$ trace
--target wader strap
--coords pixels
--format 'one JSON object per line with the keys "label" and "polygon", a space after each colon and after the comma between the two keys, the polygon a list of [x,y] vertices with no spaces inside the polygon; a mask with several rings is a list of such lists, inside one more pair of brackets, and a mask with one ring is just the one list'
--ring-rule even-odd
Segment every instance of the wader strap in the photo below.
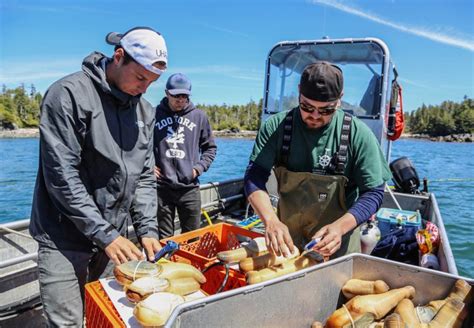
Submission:
{"label": "wader strap", "polygon": [[338,160],[337,165],[336,172],[343,175],[347,160],[348,149],[350,142],[350,136],[351,128],[352,116],[346,113],[345,112],[341,134],[341,142],[338,153],[337,158]]}
{"label": "wader strap", "polygon": [[293,115],[294,109],[293,109],[289,111],[288,112],[284,120],[284,124],[283,139],[282,145],[280,153],[280,162],[279,164],[285,167],[287,167],[290,150],[291,141],[292,137],[293,119]]}
{"label": "wader strap", "polygon": [[341,132],[340,145],[338,150],[333,156],[330,166],[330,170],[337,174],[344,174],[344,170],[347,162],[347,158],[348,150],[350,143],[351,126],[352,118],[351,114],[345,113],[344,115],[342,127]]}

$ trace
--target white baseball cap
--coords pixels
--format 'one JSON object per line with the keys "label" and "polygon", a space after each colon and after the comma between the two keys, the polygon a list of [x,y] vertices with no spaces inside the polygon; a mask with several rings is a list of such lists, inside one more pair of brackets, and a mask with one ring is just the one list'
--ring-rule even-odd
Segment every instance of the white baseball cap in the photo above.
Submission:
{"label": "white baseball cap", "polygon": [[[136,27],[124,33],[111,32],[107,34],[106,39],[107,43],[115,46],[119,45],[137,62],[149,71],[159,75],[162,75],[166,69],[167,63],[167,49],[165,41],[163,37],[159,32],[147,27]],[[159,68],[153,65],[158,62],[164,63],[164,68]]]}

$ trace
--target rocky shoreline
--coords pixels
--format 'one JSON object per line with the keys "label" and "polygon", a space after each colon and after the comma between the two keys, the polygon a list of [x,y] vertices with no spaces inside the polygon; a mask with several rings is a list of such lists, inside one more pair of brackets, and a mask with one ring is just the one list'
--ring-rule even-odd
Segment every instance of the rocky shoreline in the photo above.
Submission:
{"label": "rocky shoreline", "polygon": [[474,134],[470,133],[472,134],[455,134],[446,136],[432,137],[428,136],[430,135],[418,134],[403,134],[401,137],[403,138],[428,140],[438,142],[464,142],[469,143],[474,142]]}
{"label": "rocky shoreline", "polygon": [[[474,142],[474,134],[464,134],[452,135],[441,137],[431,137],[427,135],[413,134],[403,134],[401,138],[418,139],[428,140],[440,142]],[[39,137],[39,128],[23,128],[21,129],[15,129],[11,130],[5,129],[0,130],[0,138],[35,138]],[[218,131],[214,131],[215,137],[224,138],[238,138],[255,139],[257,132],[255,131],[247,131],[225,130]]]}
{"label": "rocky shoreline", "polygon": [[245,130],[241,131],[223,130],[219,130],[221,131],[213,131],[215,137],[234,138],[240,138],[255,139],[256,135],[257,135],[257,131],[249,131]]}
{"label": "rocky shoreline", "polygon": [[1,129],[0,132],[0,138],[38,138],[39,136],[39,129],[37,128],[20,128],[18,129],[10,129],[12,130],[6,129]]}
{"label": "rocky shoreline", "polygon": [[[0,138],[39,138],[39,128],[20,128],[18,129],[0,129]],[[214,135],[217,137],[232,138],[242,138],[255,139],[257,132],[255,131],[242,131],[224,130],[219,131],[214,131]]]}

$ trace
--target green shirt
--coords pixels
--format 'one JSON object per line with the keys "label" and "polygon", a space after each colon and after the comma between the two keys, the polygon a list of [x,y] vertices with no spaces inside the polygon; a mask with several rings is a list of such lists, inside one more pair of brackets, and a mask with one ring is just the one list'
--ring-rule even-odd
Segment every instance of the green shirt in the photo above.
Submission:
{"label": "green shirt", "polygon": [[[368,126],[354,116],[351,125],[351,135],[347,161],[344,174],[349,180],[346,190],[346,204],[348,209],[358,197],[359,190],[363,191],[374,188],[391,179],[391,174],[387,163],[376,138]],[[330,159],[338,149],[340,142],[340,137],[344,114],[343,110],[337,110],[329,124],[319,129],[309,129],[302,120],[300,110],[296,108],[293,112],[293,131],[287,167],[288,170],[296,172],[313,172],[317,174],[327,174],[326,169]],[[288,112],[281,112],[270,117],[259,130],[250,159],[258,165],[268,170],[278,163],[283,137],[284,119]]]}

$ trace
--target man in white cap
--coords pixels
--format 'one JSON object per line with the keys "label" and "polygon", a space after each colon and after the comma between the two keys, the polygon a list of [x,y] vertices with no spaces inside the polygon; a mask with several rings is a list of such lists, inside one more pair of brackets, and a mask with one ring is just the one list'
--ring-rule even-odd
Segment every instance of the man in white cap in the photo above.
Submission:
{"label": "man in white cap", "polygon": [[158,241],[156,186],[153,170],[154,166],[153,145],[154,109],[142,96],[150,84],[158,79],[167,67],[167,49],[163,37],[157,32],[149,28],[139,27],[122,34],[108,33],[106,42],[116,46],[111,59],[96,51],[84,59],[81,71],[67,76],[52,84],[45,94],[41,108],[39,169],[34,192],[30,228],[30,233],[38,242],[38,264],[40,289],[44,312],[49,326],[59,327],[68,326],[83,326],[84,298],[84,284],[110,274],[113,266],[132,260],[146,260],[141,250],[126,238],[128,224],[133,223],[137,237],[149,260],[153,259],[155,253],[161,248]]}

